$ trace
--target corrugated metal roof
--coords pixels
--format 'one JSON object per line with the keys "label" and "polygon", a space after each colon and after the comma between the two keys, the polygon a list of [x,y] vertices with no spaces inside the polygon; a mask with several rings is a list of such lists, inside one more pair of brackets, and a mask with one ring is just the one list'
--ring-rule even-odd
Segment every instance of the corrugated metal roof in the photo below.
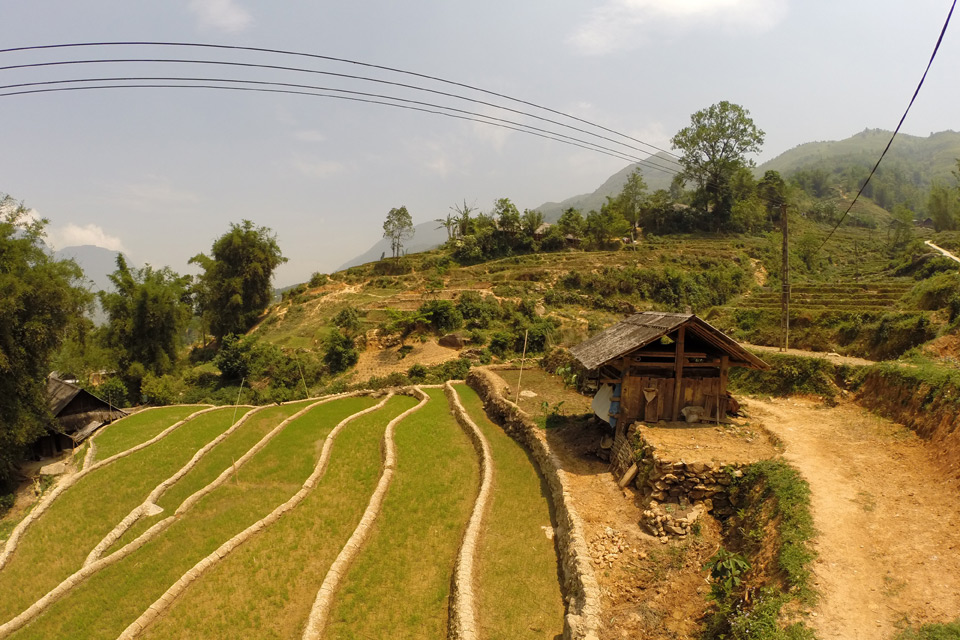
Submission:
{"label": "corrugated metal roof", "polygon": [[770,368],[767,364],[741,347],[738,343],[694,314],[685,314],[658,312],[642,312],[629,317],[587,340],[571,348],[571,352],[586,369],[594,369],[675,331],[682,325],[686,325],[688,330],[729,356],[731,365],[763,369]]}

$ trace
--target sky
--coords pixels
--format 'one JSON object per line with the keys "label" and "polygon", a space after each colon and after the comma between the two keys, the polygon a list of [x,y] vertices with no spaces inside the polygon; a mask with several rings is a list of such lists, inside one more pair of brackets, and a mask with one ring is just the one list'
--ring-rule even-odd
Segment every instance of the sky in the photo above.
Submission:
{"label": "sky", "polygon": [[[269,48],[335,57],[436,76],[549,107],[665,149],[694,112],[724,99],[744,106],[767,137],[758,164],[805,142],[842,139],[868,128],[894,129],[917,85],[950,7],[950,0],[545,0],[465,2],[454,0],[277,2],[273,0],[169,0],[162,2],[49,0],[3,3],[4,48],[96,41],[175,41]],[[630,161],[482,123],[379,105],[312,96],[201,89],[126,88],[0,96],[0,188],[48,220],[48,240],[56,248],[89,243],[123,252],[134,262],[190,273],[189,257],[209,250],[214,240],[244,218],[272,229],[288,262],[277,269],[276,286],[305,282],[314,271],[327,272],[369,248],[382,234],[382,223],[389,209],[406,205],[416,224],[444,217],[457,202],[489,210],[496,198],[509,197],[521,210],[593,190]],[[0,85],[85,78],[185,76],[305,84],[383,94],[449,106],[562,131],[555,126],[489,106],[407,88],[300,71],[177,63],[119,63],[7,68],[31,63],[112,58],[170,58],[270,65],[365,76],[457,94],[560,120],[557,116],[518,103],[421,78],[350,64],[253,52],[130,46],[0,52]],[[916,135],[960,129],[960,17],[956,15],[902,132]]]}

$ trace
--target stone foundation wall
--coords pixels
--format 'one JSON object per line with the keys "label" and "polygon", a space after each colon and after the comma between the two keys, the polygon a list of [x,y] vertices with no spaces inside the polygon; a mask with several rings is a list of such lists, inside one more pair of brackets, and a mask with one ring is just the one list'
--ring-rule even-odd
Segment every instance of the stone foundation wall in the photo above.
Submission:
{"label": "stone foundation wall", "polygon": [[726,516],[732,513],[728,490],[734,479],[742,476],[741,465],[693,461],[673,460],[666,459],[660,456],[653,445],[641,437],[641,458],[640,469],[634,485],[653,501],[683,504],[703,504],[707,511],[717,516]]}
{"label": "stone foundation wall", "polygon": [[600,595],[583,529],[583,523],[569,499],[565,474],[546,441],[546,435],[524,411],[501,395],[501,390],[507,386],[503,379],[485,368],[472,368],[465,382],[483,399],[487,415],[530,452],[548,485],[557,520],[557,539],[563,578],[563,591],[567,606],[563,636],[564,640],[596,640],[599,626]]}
{"label": "stone foundation wall", "polygon": [[636,460],[635,455],[635,447],[637,428],[632,423],[625,432],[617,429],[611,451],[610,463],[612,472],[617,479],[621,478],[626,471],[633,465]]}

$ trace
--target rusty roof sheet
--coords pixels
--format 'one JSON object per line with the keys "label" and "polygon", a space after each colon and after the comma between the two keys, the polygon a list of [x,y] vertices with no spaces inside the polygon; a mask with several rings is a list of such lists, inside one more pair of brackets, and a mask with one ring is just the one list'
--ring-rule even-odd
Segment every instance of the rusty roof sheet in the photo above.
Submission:
{"label": "rusty roof sheet", "polygon": [[636,314],[627,318],[572,348],[571,352],[586,369],[594,369],[675,331],[682,325],[686,325],[687,329],[722,352],[729,356],[731,365],[762,369],[766,369],[770,366],[747,351],[731,338],[694,314],[683,314],[650,311]]}

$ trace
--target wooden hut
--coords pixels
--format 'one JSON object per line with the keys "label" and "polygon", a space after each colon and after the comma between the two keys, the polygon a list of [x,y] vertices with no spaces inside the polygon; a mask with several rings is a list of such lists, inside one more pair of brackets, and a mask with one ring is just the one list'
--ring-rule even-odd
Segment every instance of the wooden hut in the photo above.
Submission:
{"label": "wooden hut", "polygon": [[74,384],[61,379],[52,373],[48,378],[47,392],[49,407],[55,421],[48,427],[48,434],[38,439],[34,445],[35,454],[39,457],[51,457],[64,450],[76,447],[103,425],[127,415],[125,411],[113,406]]}
{"label": "wooden hut", "polygon": [[677,421],[685,407],[700,407],[703,418],[721,419],[727,412],[727,388],[729,368],[735,365],[766,370],[769,366],[723,333],[694,314],[643,312],[629,317],[591,338],[572,348],[571,352],[586,370],[596,371],[601,385],[612,384],[610,422],[619,432],[635,421],[656,422],[662,420]]}

